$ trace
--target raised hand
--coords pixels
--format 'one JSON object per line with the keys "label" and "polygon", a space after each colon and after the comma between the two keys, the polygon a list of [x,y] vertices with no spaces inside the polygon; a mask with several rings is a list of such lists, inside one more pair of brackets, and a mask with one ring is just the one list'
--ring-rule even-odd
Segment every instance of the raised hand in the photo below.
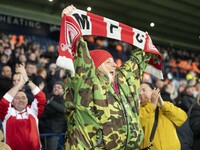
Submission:
{"label": "raised hand", "polygon": [[72,5],[69,6],[68,6],[64,9],[63,9],[62,13],[62,17],[65,15],[70,15],[73,11],[73,10],[77,9]]}
{"label": "raised hand", "polygon": [[152,92],[151,99],[152,104],[157,105],[158,101],[158,100],[160,97],[160,89],[158,88],[154,88]]}
{"label": "raised hand", "polygon": [[164,104],[164,102],[161,96],[160,95],[158,102],[158,107],[162,107]]}
{"label": "raised hand", "polygon": [[24,66],[23,66],[20,64],[16,66],[15,72],[21,74],[22,78],[23,78],[24,82],[28,81],[28,77],[25,69]]}

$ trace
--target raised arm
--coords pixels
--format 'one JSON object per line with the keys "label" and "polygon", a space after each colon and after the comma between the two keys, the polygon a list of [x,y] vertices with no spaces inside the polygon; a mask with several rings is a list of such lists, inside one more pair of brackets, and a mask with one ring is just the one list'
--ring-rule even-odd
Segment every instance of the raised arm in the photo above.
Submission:
{"label": "raised arm", "polygon": [[36,87],[36,85],[32,82],[29,80],[28,76],[24,67],[25,66],[19,65],[16,67],[16,73],[17,73],[21,74],[24,84],[28,85],[31,90],[35,89]]}
{"label": "raised arm", "polygon": [[25,68],[21,65],[17,65],[15,69],[16,74],[20,75],[19,76],[19,81],[16,85],[15,83],[14,86],[7,92],[10,96],[14,97],[17,93],[24,85],[28,79],[28,78]]}
{"label": "raised arm", "polygon": [[136,49],[132,51],[131,55],[129,60],[124,63],[124,65],[122,65],[121,70],[122,71],[125,76],[126,74],[126,78],[131,78],[132,76],[136,76],[136,78],[139,78],[141,80],[143,76],[143,72],[144,72],[148,63],[148,62],[152,55],[151,53],[147,53],[140,49]]}
{"label": "raised arm", "polygon": [[25,82],[25,81],[20,73],[19,77],[20,75],[20,82],[19,80],[18,84],[14,85],[7,93],[11,96],[14,97],[20,89],[24,86]]}

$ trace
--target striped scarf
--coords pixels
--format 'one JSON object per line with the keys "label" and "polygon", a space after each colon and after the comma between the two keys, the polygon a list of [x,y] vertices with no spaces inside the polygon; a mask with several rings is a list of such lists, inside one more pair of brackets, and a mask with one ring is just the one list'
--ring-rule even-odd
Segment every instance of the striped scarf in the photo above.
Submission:
{"label": "striped scarf", "polygon": [[73,63],[73,59],[76,53],[76,44],[79,39],[82,35],[92,35],[105,37],[126,42],[135,46],[147,52],[154,54],[150,60],[147,66],[145,71],[151,74],[160,79],[164,78],[163,77],[162,70],[162,61],[161,56],[158,50],[153,44],[151,39],[147,32],[144,32],[135,28],[131,27],[119,22],[88,12],[77,9],[75,9],[72,14],[67,16],[65,14],[62,18],[62,21],[60,30],[59,49],[59,56],[56,62],[57,66],[69,70],[71,74],[71,77],[73,77],[75,73]]}

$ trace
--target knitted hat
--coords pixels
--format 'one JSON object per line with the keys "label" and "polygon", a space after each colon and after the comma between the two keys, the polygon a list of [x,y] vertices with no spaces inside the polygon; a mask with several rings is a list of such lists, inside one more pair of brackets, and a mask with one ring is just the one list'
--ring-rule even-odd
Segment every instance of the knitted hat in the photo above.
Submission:
{"label": "knitted hat", "polygon": [[105,60],[109,58],[113,58],[113,57],[108,51],[104,50],[97,50],[99,49],[90,51],[90,54],[93,60],[95,67],[98,68]]}
{"label": "knitted hat", "polygon": [[65,89],[65,86],[63,82],[59,81],[57,81],[57,83],[56,81],[54,85],[56,85],[57,84],[62,86],[63,90]]}

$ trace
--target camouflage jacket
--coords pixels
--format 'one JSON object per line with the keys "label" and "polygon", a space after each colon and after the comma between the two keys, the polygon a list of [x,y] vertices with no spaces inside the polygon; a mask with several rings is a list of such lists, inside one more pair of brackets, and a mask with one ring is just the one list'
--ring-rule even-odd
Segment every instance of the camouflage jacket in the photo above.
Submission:
{"label": "camouflage jacket", "polygon": [[141,50],[137,50],[133,52],[129,60],[121,67],[116,71],[116,81],[118,85],[119,94],[116,94],[112,86],[108,81],[108,78],[99,74],[94,65],[89,53],[86,42],[81,39],[77,48],[76,58],[74,62],[76,76],[72,79],[67,81],[67,85],[72,93],[66,93],[66,102],[68,126],[65,143],[65,150],[92,149],[104,149],[109,150],[114,149],[118,150],[129,149],[133,150],[138,148],[143,139],[143,132],[140,124],[139,115],[139,104],[138,100],[139,92],[139,88],[143,72],[150,57],[151,56]]}

